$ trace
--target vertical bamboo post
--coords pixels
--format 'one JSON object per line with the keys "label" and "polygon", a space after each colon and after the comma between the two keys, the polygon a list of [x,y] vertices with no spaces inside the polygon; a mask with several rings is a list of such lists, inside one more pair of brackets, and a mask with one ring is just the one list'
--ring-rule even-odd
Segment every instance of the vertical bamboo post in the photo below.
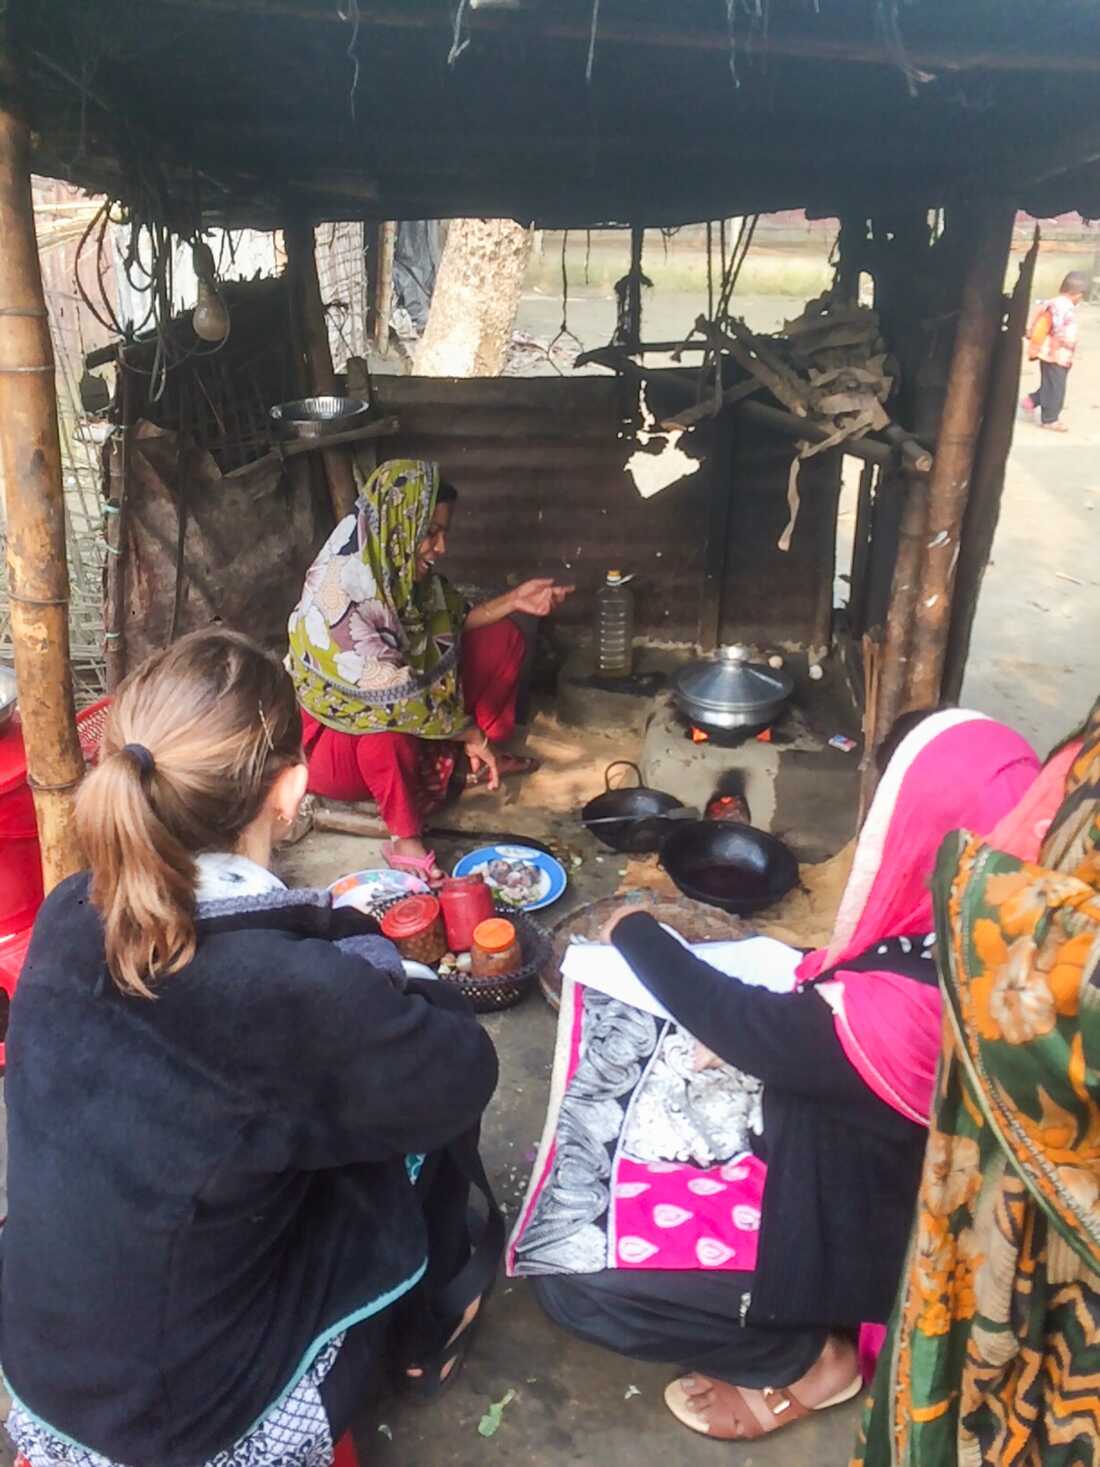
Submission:
{"label": "vertical bamboo post", "polygon": [[1009,203],[997,199],[978,206],[974,212],[971,247],[944,406],[928,493],[928,516],[913,629],[912,651],[907,672],[906,704],[911,707],[932,707],[940,700],[961,534],[988,387],[994,348],[1003,315],[1003,285],[1015,213]]}
{"label": "vertical bamboo post", "polygon": [[878,705],[873,725],[877,741],[885,737],[904,708],[915,608],[919,588],[922,546],[926,537],[928,506],[927,480],[917,475],[901,473],[900,490],[904,497],[891,592],[886,614],[885,631],[877,691]]}
{"label": "vertical bamboo post", "polygon": [[1036,225],[1033,242],[1021,266],[1008,311],[1006,326],[996,342],[988,398],[963,525],[944,675],[944,698],[955,703],[960,698],[980,591],[992,549],[999,517],[1007,462],[1013,439],[1021,372],[1021,340],[1025,333],[1039,248],[1040,231]]}
{"label": "vertical bamboo post", "polygon": [[[310,223],[297,219],[285,226],[284,235],[289,283],[296,328],[294,335],[304,350],[306,369],[313,396],[330,396],[335,394],[336,381],[316,264],[314,228]],[[351,459],[347,449],[333,448],[321,451],[334,516],[339,520],[354,510],[357,495]]]}
{"label": "vertical bamboo post", "polygon": [[8,542],[7,552],[15,667],[30,782],[33,787],[46,891],[82,866],[82,859],[72,819],[72,799],[84,767],[75,723],[68,627],[69,582],[66,556],[63,487],[53,357],[34,227],[27,123],[15,109],[15,74],[9,55],[0,47],[0,218],[0,478],[4,489]]}

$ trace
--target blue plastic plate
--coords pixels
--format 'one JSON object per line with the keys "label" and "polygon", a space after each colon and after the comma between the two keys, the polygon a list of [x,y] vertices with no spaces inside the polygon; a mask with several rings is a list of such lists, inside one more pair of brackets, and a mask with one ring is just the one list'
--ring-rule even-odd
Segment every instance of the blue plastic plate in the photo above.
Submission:
{"label": "blue plastic plate", "polygon": [[494,898],[499,904],[523,911],[534,911],[549,906],[562,896],[568,883],[564,868],[556,859],[539,849],[520,845],[494,845],[480,848],[462,857],[454,868],[454,876],[481,874],[493,890]]}

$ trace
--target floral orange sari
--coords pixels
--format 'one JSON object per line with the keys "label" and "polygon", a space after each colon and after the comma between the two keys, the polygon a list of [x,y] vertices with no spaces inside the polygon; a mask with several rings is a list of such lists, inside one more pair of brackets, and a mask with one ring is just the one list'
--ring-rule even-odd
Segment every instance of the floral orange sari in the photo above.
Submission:
{"label": "floral orange sari", "polygon": [[960,832],[941,849],[935,882],[938,946],[945,1005],[943,1056],[909,1261],[854,1460],[865,1467],[1074,1467],[1100,1460],[1100,704],[1068,776],[1064,802],[1045,840],[1038,865],[1020,861]]}

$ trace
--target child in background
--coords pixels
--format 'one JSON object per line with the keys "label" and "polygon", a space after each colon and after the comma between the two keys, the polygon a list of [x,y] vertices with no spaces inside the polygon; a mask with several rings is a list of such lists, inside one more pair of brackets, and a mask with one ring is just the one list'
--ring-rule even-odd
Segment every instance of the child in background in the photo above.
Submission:
{"label": "child in background", "polygon": [[1073,363],[1078,334],[1076,307],[1089,291],[1088,278],[1082,272],[1070,272],[1063,281],[1058,296],[1040,306],[1033,317],[1028,338],[1028,360],[1039,362],[1041,378],[1039,388],[1022,399],[1021,406],[1025,412],[1040,411],[1042,428],[1058,432],[1069,431],[1061,419],[1066,393],[1068,372]]}

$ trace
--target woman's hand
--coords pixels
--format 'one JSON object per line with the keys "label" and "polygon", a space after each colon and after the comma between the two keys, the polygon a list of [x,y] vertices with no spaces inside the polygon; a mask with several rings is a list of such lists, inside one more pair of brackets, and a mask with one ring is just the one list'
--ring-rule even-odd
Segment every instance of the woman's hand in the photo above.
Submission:
{"label": "woman's hand", "polygon": [[477,726],[473,725],[460,735],[461,740],[465,746],[471,774],[476,776],[484,766],[488,771],[488,789],[495,791],[500,787],[500,775],[496,756],[486,736]]}
{"label": "woman's hand", "polygon": [[576,588],[572,585],[557,584],[552,578],[535,578],[524,582],[510,594],[511,611],[542,617],[561,606],[565,600]]}
{"label": "woman's hand", "polygon": [[645,905],[636,901],[627,901],[613,911],[604,924],[600,932],[599,941],[606,944],[611,943],[613,933],[619,922],[627,917],[647,910]]}

